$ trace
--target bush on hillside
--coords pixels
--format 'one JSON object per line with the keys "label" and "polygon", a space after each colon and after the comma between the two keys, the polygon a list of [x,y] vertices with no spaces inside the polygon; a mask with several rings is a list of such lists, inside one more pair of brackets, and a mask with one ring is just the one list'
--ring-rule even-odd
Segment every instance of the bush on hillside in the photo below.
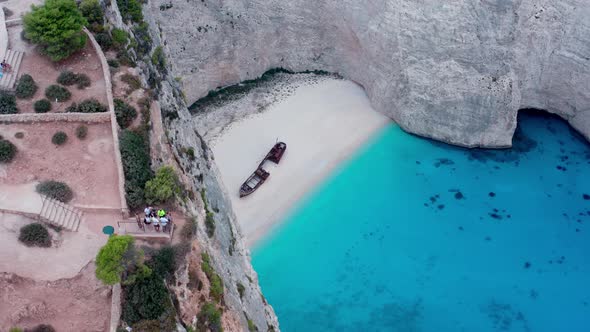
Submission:
{"label": "bush on hillside", "polygon": [[130,87],[127,91],[128,95],[129,94],[138,89],[142,86],[140,79],[136,76],[128,73],[121,75],[121,81],[125,83]]}
{"label": "bush on hillside", "polygon": [[68,138],[67,134],[66,133],[62,131],[57,131],[52,137],[52,143],[56,145],[62,145],[66,143]]}
{"label": "bush on hillside", "polygon": [[108,59],[107,62],[109,66],[110,67],[115,68],[119,68],[120,65],[118,60],[114,59]]}
{"label": "bush on hillside", "polygon": [[157,320],[167,313],[169,314],[172,308],[167,290],[160,275],[153,273],[149,276],[141,279],[132,285],[125,287],[125,292],[122,316],[123,320],[129,324],[134,324],[143,320]]}
{"label": "bush on hillside", "polygon": [[152,62],[153,65],[162,73],[164,73],[166,68],[166,61],[164,53],[162,46],[157,46],[154,51],[151,58]]}
{"label": "bush on hillside", "polygon": [[100,45],[101,49],[105,52],[109,50],[113,47],[113,41],[111,37],[108,32],[100,32],[102,33],[97,33],[95,36],[96,42]]}
{"label": "bush on hillside", "polygon": [[131,21],[137,23],[142,22],[143,18],[141,3],[137,0],[117,0],[117,5],[124,21],[128,23]]}
{"label": "bush on hillside", "polygon": [[27,74],[23,74],[17,82],[15,90],[15,94],[17,98],[22,99],[26,99],[30,98],[35,94],[38,89],[37,85],[31,76]]}
{"label": "bush on hillside", "polygon": [[73,72],[68,70],[63,70],[65,71],[61,71],[56,81],[60,84],[65,86],[69,86],[75,84],[76,76],[77,75]]}
{"label": "bush on hillside", "polygon": [[151,179],[152,173],[150,166],[151,160],[149,152],[149,142],[141,135],[135,132],[128,130],[124,130],[120,136],[120,148],[125,178],[125,187],[127,203],[132,208],[140,207],[144,202],[144,188],[147,181]]}
{"label": "bush on hillside", "polygon": [[40,247],[51,247],[52,241],[51,236],[45,226],[39,223],[33,223],[21,227],[18,240],[29,247],[35,246]]}
{"label": "bush on hillside", "polygon": [[73,193],[70,187],[66,183],[50,180],[37,184],[36,189],[37,192],[44,195],[62,202],[67,203],[73,198]]}
{"label": "bush on hillside", "polygon": [[146,201],[150,204],[161,204],[170,201],[175,195],[180,193],[180,186],[178,178],[171,166],[163,166],[157,170],[155,177],[147,182],[145,186],[145,195]]}
{"label": "bush on hillside", "polygon": [[69,112],[90,113],[94,113],[107,112],[107,107],[94,98],[90,98],[83,101],[79,104],[74,103],[67,108],[66,111]]}
{"label": "bush on hillside", "polygon": [[52,106],[50,101],[47,99],[42,99],[35,102],[33,108],[34,106],[34,111],[37,113],[46,113],[50,111]]}
{"label": "bush on hillside", "polygon": [[4,139],[0,139],[0,163],[7,163],[13,160],[17,153],[17,149],[15,145],[9,141]]}
{"label": "bush on hillside", "polygon": [[54,101],[57,100],[57,102],[63,102],[69,100],[71,97],[71,93],[65,88],[61,86],[57,85],[51,85],[45,89],[45,96],[50,100]]}
{"label": "bush on hillside", "polygon": [[84,125],[81,125],[76,128],[76,135],[78,139],[82,140],[86,138],[88,133],[88,127]]}
{"label": "bush on hillside", "polygon": [[89,76],[85,74],[81,73],[78,73],[76,77],[76,85],[78,89],[83,89],[88,87],[92,84],[91,83]]}
{"label": "bush on hillside", "polygon": [[120,99],[114,99],[115,109],[115,113],[117,122],[122,129],[127,128],[133,121],[137,116],[137,112],[135,108],[126,103]]}
{"label": "bush on hillside", "polygon": [[44,4],[40,6],[33,5],[31,11],[23,17],[25,37],[32,42],[40,46],[42,53],[50,57],[51,60],[58,61],[66,58],[84,47],[86,43],[86,36],[82,29],[87,22],[78,9],[74,0],[45,0]]}
{"label": "bush on hillside", "polygon": [[112,285],[121,282],[123,273],[130,268],[129,264],[137,264],[136,257],[133,256],[130,263],[129,257],[135,255],[129,255],[135,253],[134,246],[134,240],[132,236],[126,235],[122,236],[116,235],[109,237],[108,241],[99,251],[96,258],[96,277],[104,283],[108,285]]}
{"label": "bush on hillside", "polygon": [[150,266],[153,272],[163,278],[169,278],[173,275],[175,270],[177,266],[176,257],[174,248],[170,246],[165,246],[160,249],[155,254],[150,261]]}
{"label": "bush on hillside", "polygon": [[126,45],[129,40],[129,36],[127,32],[121,29],[115,28],[111,31],[112,41],[113,41],[113,45],[116,49],[120,49],[126,46]]}
{"label": "bush on hillside", "polygon": [[197,317],[197,331],[205,331],[209,330],[212,332],[223,332],[223,328],[221,324],[221,318],[222,314],[220,310],[216,306],[213,302],[209,302],[203,305]]}
{"label": "bush on hillside", "polygon": [[8,92],[0,90],[0,114],[14,114],[18,112],[18,110],[16,104],[16,99],[14,95]]}
{"label": "bush on hillside", "polygon": [[98,0],[82,0],[79,5],[79,9],[82,14],[87,21],[89,25],[102,25],[104,22],[104,14],[101,6]]}

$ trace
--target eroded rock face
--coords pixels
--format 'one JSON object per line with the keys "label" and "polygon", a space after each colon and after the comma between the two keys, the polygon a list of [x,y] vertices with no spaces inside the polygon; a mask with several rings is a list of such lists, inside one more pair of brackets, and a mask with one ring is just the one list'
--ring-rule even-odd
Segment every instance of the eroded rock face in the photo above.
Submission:
{"label": "eroded rock face", "polygon": [[271,68],[281,67],[295,71],[319,69],[338,73],[364,86],[375,109],[389,116],[410,132],[464,146],[506,147],[510,146],[518,109],[531,107],[544,109],[561,115],[586,136],[590,137],[590,30],[590,3],[584,0],[470,0],[466,1],[410,0],[319,0],[314,1],[292,0],[189,0],[185,1],[151,0],[147,6],[159,26],[174,77],[180,77],[189,104],[215,88],[254,78]]}

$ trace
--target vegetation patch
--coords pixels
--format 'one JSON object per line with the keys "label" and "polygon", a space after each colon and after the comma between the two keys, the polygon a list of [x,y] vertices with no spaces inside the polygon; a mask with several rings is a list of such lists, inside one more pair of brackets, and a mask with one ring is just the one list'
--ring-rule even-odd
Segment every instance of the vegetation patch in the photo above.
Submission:
{"label": "vegetation patch", "polygon": [[38,89],[37,85],[33,79],[29,74],[23,74],[17,82],[15,90],[15,94],[17,98],[22,99],[28,99],[32,97],[36,93]]}
{"label": "vegetation patch", "polygon": [[58,102],[63,102],[68,100],[72,97],[70,91],[63,87],[59,85],[51,85],[45,89],[45,96],[50,100],[54,100]]}
{"label": "vegetation patch", "polygon": [[118,28],[114,28],[111,32],[113,43],[115,48],[120,49],[124,48],[127,44],[129,40],[129,36],[127,32],[123,30]]}
{"label": "vegetation patch", "polygon": [[79,125],[76,129],[76,137],[81,140],[83,140],[87,137],[88,131],[88,127],[84,125]]}
{"label": "vegetation patch", "polygon": [[203,305],[197,317],[197,327],[198,331],[205,331],[209,330],[212,332],[224,332],[221,323],[221,311],[216,307],[215,303],[209,302]]}
{"label": "vegetation patch", "polygon": [[94,98],[90,98],[83,101],[77,105],[74,103],[66,110],[69,112],[90,113],[94,113],[107,112],[107,107]]}
{"label": "vegetation patch", "polygon": [[0,90],[0,114],[14,114],[18,113],[18,110],[16,104],[16,100],[15,95],[6,91]]}
{"label": "vegetation patch", "polygon": [[57,131],[52,137],[52,143],[56,145],[62,145],[66,143],[68,138],[67,134],[66,133],[62,131]]}
{"label": "vegetation patch", "polygon": [[65,183],[51,180],[47,181],[44,181],[36,185],[36,190],[37,192],[44,195],[62,202],[67,203],[73,198],[73,192],[69,186]]}
{"label": "vegetation patch", "polygon": [[152,204],[160,204],[168,202],[176,195],[180,193],[180,185],[179,180],[172,167],[170,166],[163,166],[158,169],[154,178],[148,181],[145,186],[145,198],[147,203]]}
{"label": "vegetation patch", "polygon": [[[79,9],[82,14],[87,21],[89,27],[98,26],[102,26],[104,19],[104,14],[101,6],[98,0],[82,0],[79,5]],[[94,31],[96,28],[91,29]]]}
{"label": "vegetation patch", "polygon": [[162,46],[157,46],[154,51],[153,50],[151,61],[152,59],[152,63],[156,68],[161,73],[165,74],[166,70],[166,61],[164,53]]}
{"label": "vegetation patch", "polygon": [[50,234],[45,226],[39,223],[33,223],[21,227],[19,234],[19,241],[29,247],[51,247],[52,239]]}
{"label": "vegetation patch", "polygon": [[137,76],[127,73],[123,75],[122,75],[120,79],[129,86],[129,88],[126,92],[128,93],[126,94],[130,94],[141,87],[142,85],[140,80]]}
{"label": "vegetation patch", "polygon": [[120,64],[118,60],[114,59],[108,59],[107,62],[109,66],[110,67],[115,68],[119,68],[120,66]]}
{"label": "vegetation patch", "polygon": [[23,18],[25,38],[40,46],[42,53],[50,57],[51,60],[58,61],[67,58],[72,54],[83,48],[86,43],[86,37],[82,29],[87,22],[78,9],[74,0],[45,0],[44,4],[40,6],[33,5],[30,12],[26,14]]}
{"label": "vegetation patch", "polygon": [[52,106],[50,101],[47,99],[43,99],[36,101],[33,106],[35,112],[38,113],[46,113],[50,111]]}
{"label": "vegetation patch", "polygon": [[135,108],[127,103],[120,99],[114,99],[115,109],[115,113],[117,122],[122,129],[127,128],[133,121],[137,116],[137,112]]}
{"label": "vegetation patch", "polygon": [[137,0],[117,0],[117,5],[122,16],[124,21],[129,22],[133,22],[138,23],[142,22],[143,18],[141,3]]}
{"label": "vegetation patch", "polygon": [[240,299],[242,299],[245,292],[245,288],[244,285],[239,282],[236,283],[237,290],[240,296]]}
{"label": "vegetation patch", "polygon": [[112,38],[108,32],[103,32],[95,34],[95,39],[103,51],[105,52],[109,50],[113,47],[113,42]]}
{"label": "vegetation patch", "polygon": [[9,141],[4,139],[0,139],[0,163],[7,163],[13,160],[17,153],[17,148],[13,143]]}
{"label": "vegetation patch", "polygon": [[197,229],[197,224],[195,220],[191,219],[186,221],[186,222],[183,226],[180,232],[181,238],[185,241],[190,241],[196,233]]}
{"label": "vegetation patch", "polygon": [[61,72],[57,79],[57,83],[66,86],[76,85],[78,89],[82,89],[91,86],[90,78],[86,74],[80,73],[75,73],[66,70]]}
{"label": "vegetation patch", "polygon": [[151,274],[151,270],[147,266],[143,264],[143,252],[135,248],[133,237],[128,235],[115,235],[110,237],[107,243],[100,250],[96,257],[96,277],[104,283],[108,285],[112,285],[120,282],[125,285],[129,285],[140,279],[145,277]]}
{"label": "vegetation patch", "polygon": [[150,165],[149,143],[144,136],[136,132],[128,130],[124,130],[121,134],[120,139],[120,148],[125,176],[125,187],[127,203],[132,208],[136,208],[144,204],[144,190],[146,182],[150,180],[152,176]]}

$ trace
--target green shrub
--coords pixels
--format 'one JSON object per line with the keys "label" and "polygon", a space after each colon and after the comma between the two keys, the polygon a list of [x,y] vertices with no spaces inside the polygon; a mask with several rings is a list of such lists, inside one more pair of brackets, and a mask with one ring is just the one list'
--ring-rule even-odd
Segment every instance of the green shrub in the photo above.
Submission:
{"label": "green shrub", "polygon": [[108,32],[100,32],[102,33],[98,33],[95,35],[95,39],[100,46],[103,51],[105,52],[109,50],[113,47],[113,41],[111,37]]}
{"label": "green shrub", "polygon": [[76,75],[76,85],[78,89],[83,89],[88,87],[92,84],[91,83],[89,76],[85,74],[81,73],[80,73]]}
{"label": "green shrub", "polygon": [[50,180],[37,184],[36,189],[37,192],[44,195],[62,202],[67,203],[73,198],[73,193],[69,186],[66,183]]}
{"label": "green shrub", "polygon": [[110,67],[115,68],[119,68],[120,64],[118,60],[114,59],[108,59],[107,62]]}
{"label": "green shrub", "polygon": [[217,309],[214,303],[209,302],[203,305],[197,317],[197,329],[200,331],[205,331],[208,329],[212,332],[223,332],[223,328],[221,324],[221,311]]}
{"label": "green shrub", "polygon": [[125,130],[121,133],[120,140],[120,147],[123,166],[125,177],[125,187],[127,202],[131,208],[136,208],[144,204],[144,188],[146,183],[152,176],[150,165],[151,159],[149,149],[149,142],[141,135],[135,132],[129,130]]}
{"label": "green shrub", "polygon": [[23,74],[19,79],[16,85],[15,92],[16,97],[20,99],[26,99],[30,98],[35,94],[38,89],[37,85],[31,76],[27,74]]}
{"label": "green shrub", "polygon": [[41,324],[31,329],[26,329],[25,332],[56,332],[55,327],[54,329],[51,325],[45,324]]}
{"label": "green shrub", "polygon": [[123,48],[117,52],[117,59],[120,63],[122,65],[126,66],[135,67],[136,65],[135,61],[133,59],[129,53]]}
{"label": "green shrub", "polygon": [[76,128],[76,135],[78,139],[82,140],[86,138],[88,133],[88,127],[84,125],[81,125]]}
{"label": "green shrub", "polygon": [[145,195],[146,201],[150,204],[157,204],[166,203],[176,195],[180,193],[180,187],[178,178],[171,166],[163,166],[157,170],[155,178],[152,179],[147,182],[145,188]]}
{"label": "green shrub", "polygon": [[18,240],[29,247],[35,246],[40,247],[51,247],[52,241],[51,236],[45,226],[39,223],[33,223],[21,227]]}
{"label": "green shrub", "polygon": [[122,75],[120,79],[129,86],[129,89],[127,90],[127,94],[129,94],[138,89],[142,86],[140,79],[137,76],[127,73],[123,75]]}
{"label": "green shrub", "polygon": [[52,106],[50,101],[47,99],[43,99],[36,101],[34,104],[34,111],[37,113],[46,113],[50,111]]}
{"label": "green shrub", "polygon": [[128,23],[130,21],[137,23],[141,22],[143,19],[142,8],[140,3],[136,0],[117,0],[117,5],[124,21]]}
{"label": "green shrub", "polygon": [[126,45],[129,40],[129,36],[127,32],[121,29],[115,28],[111,31],[111,34],[113,42],[115,48],[120,49],[126,46]]}
{"label": "green shrub", "polygon": [[152,40],[149,31],[149,25],[145,22],[143,22],[133,27],[133,31],[135,38],[137,44],[135,48],[138,56],[142,57],[149,54],[152,47]]}
{"label": "green shrub", "polygon": [[91,98],[83,101],[79,104],[78,105],[72,104],[72,110],[68,109],[69,112],[90,113],[94,113],[107,112],[107,107],[99,102],[99,101],[93,98]]}
{"label": "green shrub", "polygon": [[4,139],[0,139],[0,163],[7,163],[13,160],[13,159],[16,155],[18,150],[17,149],[15,145],[9,141]]}
{"label": "green shrub", "polygon": [[258,329],[251,319],[247,318],[249,319],[247,319],[248,327],[249,332],[257,332],[258,330]]}
{"label": "green shrub", "polygon": [[102,25],[104,21],[104,14],[101,6],[98,0],[82,0],[79,5],[79,9],[82,14],[87,20],[88,24],[93,25],[93,24]]}
{"label": "green shrub", "polygon": [[122,316],[123,320],[129,324],[134,324],[143,320],[158,320],[162,315],[170,312],[172,308],[167,290],[161,277],[154,273],[149,276],[141,279],[132,285],[125,287],[123,311]]}
{"label": "green shrub", "polygon": [[65,88],[61,86],[57,85],[51,85],[45,89],[45,96],[49,99],[53,101],[53,100],[57,100],[59,102],[63,102],[69,100],[71,96],[71,93]]}
{"label": "green shrub", "polygon": [[180,233],[182,239],[186,241],[190,241],[196,233],[197,229],[197,224],[195,220],[191,219],[186,221],[186,222],[183,226]]}
{"label": "green shrub", "polygon": [[66,133],[62,131],[57,131],[52,137],[52,143],[56,145],[62,145],[66,143],[68,138],[67,134]]}
{"label": "green shrub", "polygon": [[211,237],[214,235],[215,231],[215,225],[214,214],[211,212],[206,212],[205,224],[206,228],[206,232],[209,237]]}
{"label": "green shrub", "polygon": [[96,257],[96,277],[104,283],[108,285],[112,285],[122,281],[122,275],[129,266],[126,266],[128,253],[131,252],[134,240],[132,236],[126,235],[116,235],[109,237],[108,241],[99,251]]}
{"label": "green shrub", "polygon": [[242,299],[245,292],[245,288],[244,285],[239,282],[238,281],[236,285],[237,289],[238,293],[239,293],[240,299]]}
{"label": "green shrub", "polygon": [[208,278],[212,278],[211,277],[214,273],[214,271],[211,265],[210,258],[210,257],[207,252],[202,252],[201,255],[202,260],[201,263],[201,267],[202,271],[206,274]]}
{"label": "green shrub", "polygon": [[126,103],[120,99],[114,99],[115,109],[115,113],[117,122],[122,129],[127,128],[133,121],[137,116],[137,112],[135,108]]}
{"label": "green shrub", "polygon": [[72,85],[76,83],[76,76],[77,76],[74,72],[67,70],[63,70],[65,71],[61,71],[56,81],[60,84],[65,86],[69,86]]}
{"label": "green shrub", "polygon": [[152,54],[152,63],[160,72],[164,73],[166,68],[166,61],[163,49],[161,46],[157,46]]}
{"label": "green shrub", "polygon": [[221,279],[218,274],[214,273],[210,280],[210,294],[213,299],[218,303],[222,302],[224,290],[223,283]]}
{"label": "green shrub", "polygon": [[22,132],[19,132],[15,133],[14,137],[18,139],[20,139],[24,138],[25,134]]}
{"label": "green shrub", "polygon": [[78,9],[74,0],[45,0],[44,4],[40,6],[33,5],[31,11],[23,17],[24,29],[26,38],[41,47],[41,51],[48,56],[54,61],[58,61],[68,57],[85,46],[86,42],[86,37],[82,30],[83,27],[87,22]]}
{"label": "green shrub", "polygon": [[175,251],[171,246],[165,246],[160,249],[157,252],[152,258],[150,267],[152,268],[153,272],[163,278],[168,278],[172,276],[177,266],[176,262]]}
{"label": "green shrub", "polygon": [[20,328],[14,327],[12,328],[11,329],[10,327],[9,332],[22,332],[24,331]]}
{"label": "green shrub", "polygon": [[16,104],[16,99],[14,95],[8,92],[1,90],[0,91],[0,114],[14,114],[18,112],[18,110]]}
{"label": "green shrub", "polygon": [[78,112],[78,107],[76,103],[74,102],[64,110],[66,111],[64,112],[75,113],[73,112]]}

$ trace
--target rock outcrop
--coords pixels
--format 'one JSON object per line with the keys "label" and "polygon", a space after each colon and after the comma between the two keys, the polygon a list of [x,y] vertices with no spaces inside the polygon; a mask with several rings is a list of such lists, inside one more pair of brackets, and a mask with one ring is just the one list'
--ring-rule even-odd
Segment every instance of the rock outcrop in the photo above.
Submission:
{"label": "rock outcrop", "polygon": [[583,0],[476,0],[445,2],[438,1],[378,0],[357,1],[347,0],[294,1],[272,0],[189,0],[185,1],[151,0],[145,9],[151,12],[165,42],[173,77],[181,77],[188,102],[193,102],[214,88],[254,78],[271,68],[280,67],[295,71],[316,69],[336,72],[364,87],[375,109],[391,117],[407,131],[462,146],[509,147],[516,125],[517,111],[522,108],[541,108],[562,116],[584,135],[590,138],[590,35],[590,4]]}

